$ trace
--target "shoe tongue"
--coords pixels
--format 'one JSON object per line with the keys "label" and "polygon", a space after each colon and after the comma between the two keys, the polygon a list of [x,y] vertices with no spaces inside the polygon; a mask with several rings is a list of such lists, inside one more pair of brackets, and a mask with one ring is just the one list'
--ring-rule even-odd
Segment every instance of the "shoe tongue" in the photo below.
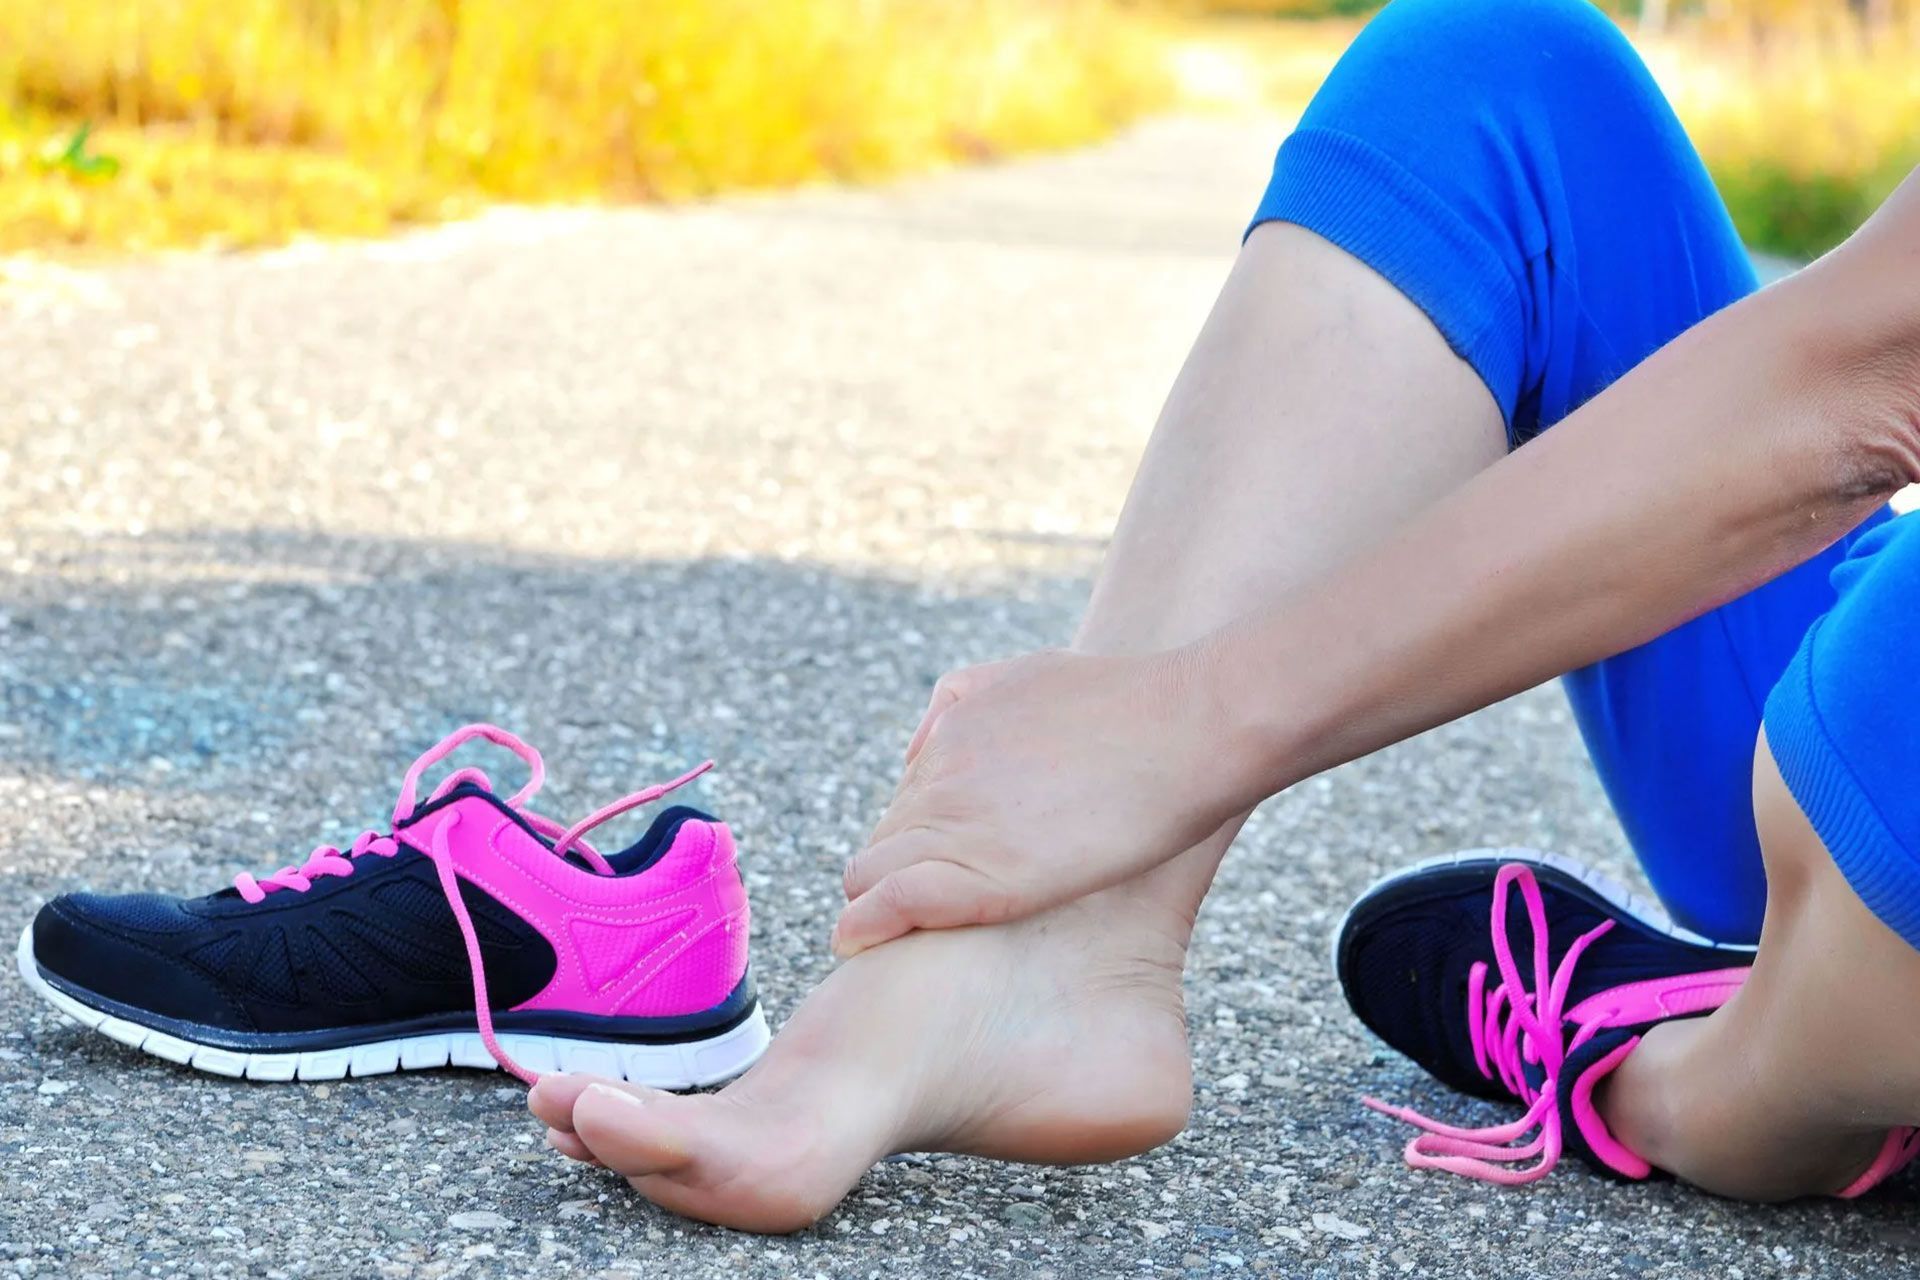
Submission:
{"label": "shoe tongue", "polygon": [[1546,1090],[1548,1086],[1546,1069],[1544,1064],[1536,1058],[1524,1060],[1521,1065],[1521,1075],[1533,1091],[1530,1096],[1536,1096]]}
{"label": "shoe tongue", "polygon": [[478,767],[464,767],[448,775],[430,794],[427,802],[431,803],[439,800],[462,785],[472,785],[492,794],[493,788],[488,775]]}
{"label": "shoe tongue", "polygon": [[451,773],[407,814],[396,821],[393,829],[396,833],[413,825],[421,816],[423,811],[462,788],[486,793],[500,803],[504,803],[493,789],[489,776],[481,769],[474,767],[465,767]]}

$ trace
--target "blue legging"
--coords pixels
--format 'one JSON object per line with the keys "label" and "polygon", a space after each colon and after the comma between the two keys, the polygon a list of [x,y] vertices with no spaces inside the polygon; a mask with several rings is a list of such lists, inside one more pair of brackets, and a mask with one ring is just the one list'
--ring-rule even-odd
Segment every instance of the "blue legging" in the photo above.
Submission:
{"label": "blue legging", "polygon": [[[1583,0],[1395,0],[1356,39],[1282,147],[1255,220],[1297,222],[1365,261],[1422,308],[1495,396],[1515,446],[1554,424],[1682,331],[1757,287],[1752,267],[1702,163],[1636,53],[1610,21]],[[1765,700],[1814,622],[1837,598],[1828,575],[1884,513],[1817,559],[1652,642],[1568,675],[1564,682],[1591,757],[1651,883],[1678,921],[1718,939],[1757,939],[1766,893],[1750,800],[1752,758]]]}

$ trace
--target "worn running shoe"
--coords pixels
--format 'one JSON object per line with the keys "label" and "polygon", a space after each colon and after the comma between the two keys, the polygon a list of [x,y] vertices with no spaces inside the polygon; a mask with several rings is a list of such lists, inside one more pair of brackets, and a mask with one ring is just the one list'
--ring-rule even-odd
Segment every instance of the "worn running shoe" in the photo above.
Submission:
{"label": "worn running shoe", "polygon": [[[1570,909],[1590,920],[1599,900],[1611,900],[1569,863],[1509,862],[1487,871],[1472,860],[1433,867],[1398,880],[1443,877],[1450,883],[1441,900],[1460,910],[1471,906],[1461,868],[1475,864],[1480,877],[1479,906],[1490,961],[1470,961],[1465,999],[1451,1009],[1482,1087],[1476,1091],[1516,1098],[1526,1109],[1512,1122],[1479,1128],[1453,1127],[1410,1109],[1367,1098],[1364,1104],[1422,1130],[1405,1145],[1404,1158],[1412,1167],[1438,1169],[1501,1185],[1520,1185],[1545,1177],[1568,1151],[1613,1177],[1637,1181],[1654,1174],[1653,1166],[1614,1137],[1593,1102],[1597,1086],[1635,1050],[1646,1031],[1668,1020],[1708,1015],[1729,1001],[1747,977],[1748,964],[1697,967],[1742,952],[1669,938],[1664,956],[1674,967],[1662,972],[1654,967],[1656,943],[1643,935],[1631,953],[1608,953],[1654,924],[1622,907],[1561,942],[1567,922],[1551,920],[1548,894],[1577,905]],[[1904,1127],[1891,1132],[1871,1168],[1835,1195],[1849,1198],[1863,1193],[1920,1154],[1920,1134]],[[1433,1037],[1430,1020],[1422,1018],[1419,1031],[1388,1042],[1438,1047],[1447,1071],[1459,1071],[1451,1056],[1454,1036]],[[1350,998],[1380,1017],[1392,1001],[1342,970]],[[1509,936],[1511,906],[1518,906],[1530,944],[1530,973],[1523,973]],[[1380,930],[1408,924],[1374,902],[1364,914]],[[1351,918],[1341,932],[1341,950],[1366,947]],[[1402,882],[1396,895],[1409,904],[1431,902]],[[1382,891],[1377,887],[1355,909],[1356,914]]]}
{"label": "worn running shoe", "polygon": [[[242,873],[231,887],[205,897],[64,895],[44,906],[20,941],[17,961],[30,987],[66,1015],[125,1044],[205,1071],[260,1080],[322,1080],[442,1066],[501,1067],[528,1083],[547,1071],[587,1072],[672,1089],[715,1084],[751,1066],[770,1039],[748,968],[749,909],[728,827],[689,807],[670,807],[631,848],[604,856],[582,837],[603,821],[668,794],[712,766],[621,798],[569,828],[527,807],[545,777],[540,755],[504,729],[472,724],[453,733],[418,759],[405,775],[387,834],[367,830],[346,850],[318,847],[303,864],[260,878]],[[457,769],[416,805],[424,770],[476,737],[506,747],[529,765],[531,781],[504,800],[478,768]]]}
{"label": "worn running shoe", "polygon": [[[1659,908],[1570,859],[1525,849],[1483,849],[1432,859],[1376,882],[1352,906],[1334,933],[1334,967],[1350,1006],[1369,1030],[1451,1088],[1490,1099],[1512,1096],[1503,1081],[1489,1069],[1484,1042],[1492,1020],[1500,1018],[1508,996],[1493,965],[1496,947],[1488,925],[1496,877],[1510,863],[1527,867],[1546,910],[1545,947],[1555,956],[1565,955],[1578,938],[1607,923],[1607,931],[1587,945],[1579,966],[1570,972],[1569,1008],[1598,992],[1650,978],[1751,965],[1753,948],[1717,943],[1672,924]],[[1515,916],[1494,922],[1505,930],[1520,922]]]}

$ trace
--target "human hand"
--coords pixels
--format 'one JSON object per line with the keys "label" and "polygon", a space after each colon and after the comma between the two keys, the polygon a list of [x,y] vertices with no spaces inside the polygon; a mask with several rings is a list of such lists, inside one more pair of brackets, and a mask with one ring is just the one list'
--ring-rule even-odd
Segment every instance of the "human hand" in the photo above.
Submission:
{"label": "human hand", "polygon": [[848,902],[833,932],[833,950],[843,958],[912,930],[994,923],[1024,916],[1128,879],[1194,845],[1258,798],[1257,763],[1229,739],[1228,718],[1207,685],[1199,649],[1135,657],[1092,656],[1053,649],[944,676],[910,745],[900,790],[864,849],[848,862],[844,880]]}

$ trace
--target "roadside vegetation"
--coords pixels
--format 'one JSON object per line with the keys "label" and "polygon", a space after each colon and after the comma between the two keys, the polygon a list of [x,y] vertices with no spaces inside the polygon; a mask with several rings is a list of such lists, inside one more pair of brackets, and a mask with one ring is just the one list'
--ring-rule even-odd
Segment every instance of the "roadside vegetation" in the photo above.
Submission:
{"label": "roadside vegetation", "polygon": [[1157,21],[1100,0],[281,0],[0,0],[0,249],[270,244],[303,232],[362,235],[464,212],[489,201],[682,200],[725,190],[871,178],[956,161],[1087,142],[1164,103],[1169,89]]}
{"label": "roadside vegetation", "polygon": [[[1298,110],[1376,5],[1350,0],[526,0],[0,0],[0,254],[275,244],[303,234],[364,236],[461,215],[493,202],[679,201],[731,190],[851,181],[1094,141],[1144,114],[1171,106]],[[1920,0],[1653,0],[1613,10],[1641,46],[1697,142],[1748,243],[1780,254],[1810,256],[1839,241],[1920,161]]]}

